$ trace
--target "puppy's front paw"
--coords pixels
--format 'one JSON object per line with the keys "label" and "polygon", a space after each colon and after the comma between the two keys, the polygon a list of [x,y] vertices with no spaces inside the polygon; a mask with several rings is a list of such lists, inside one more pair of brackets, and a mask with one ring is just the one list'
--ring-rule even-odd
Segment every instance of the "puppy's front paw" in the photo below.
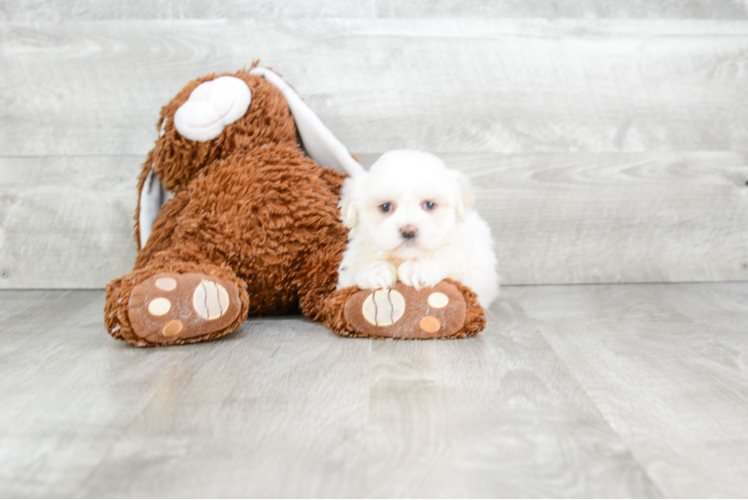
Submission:
{"label": "puppy's front paw", "polygon": [[391,264],[385,261],[375,261],[366,264],[358,274],[356,281],[357,286],[362,289],[376,289],[391,288],[397,281],[397,269]]}
{"label": "puppy's front paw", "polygon": [[416,261],[410,260],[404,262],[398,267],[397,274],[400,281],[407,285],[419,290],[423,287],[433,286],[440,282],[447,277],[447,273],[443,269],[437,262],[430,260]]}

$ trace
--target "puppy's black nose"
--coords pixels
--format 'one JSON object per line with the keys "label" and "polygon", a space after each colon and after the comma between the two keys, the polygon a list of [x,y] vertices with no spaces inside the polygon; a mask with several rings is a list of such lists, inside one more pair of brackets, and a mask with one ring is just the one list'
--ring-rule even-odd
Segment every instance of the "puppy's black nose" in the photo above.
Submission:
{"label": "puppy's black nose", "polygon": [[400,229],[400,232],[403,238],[407,240],[411,239],[415,237],[417,233],[417,228],[411,225],[406,225]]}

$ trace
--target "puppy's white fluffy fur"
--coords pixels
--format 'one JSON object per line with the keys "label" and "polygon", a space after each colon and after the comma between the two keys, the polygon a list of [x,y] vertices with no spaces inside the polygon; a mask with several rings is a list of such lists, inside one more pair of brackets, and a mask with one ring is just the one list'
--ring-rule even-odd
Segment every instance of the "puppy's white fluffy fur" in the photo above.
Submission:
{"label": "puppy's white fluffy fur", "polygon": [[363,289],[390,288],[398,280],[417,289],[435,285],[446,278],[452,278],[470,287],[477,295],[482,306],[487,307],[498,294],[499,281],[496,269],[497,262],[489,226],[473,209],[469,181],[462,173],[448,169],[442,160],[429,153],[408,150],[386,152],[365,174],[347,179],[343,185],[340,205],[342,221],[350,230],[348,245],[340,266],[338,288],[356,285]]}

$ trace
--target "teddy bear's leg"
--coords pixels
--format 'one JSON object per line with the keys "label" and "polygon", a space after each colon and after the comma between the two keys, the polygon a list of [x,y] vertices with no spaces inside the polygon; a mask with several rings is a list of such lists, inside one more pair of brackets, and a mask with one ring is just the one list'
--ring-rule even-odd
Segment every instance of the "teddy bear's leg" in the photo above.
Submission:
{"label": "teddy bear's leg", "polygon": [[111,335],[139,346],[148,346],[192,343],[215,339],[234,331],[246,319],[249,303],[249,298],[245,283],[226,266],[162,259],[158,256],[146,265],[110,283],[107,288],[105,311],[105,324]]}
{"label": "teddy bear's leg", "polygon": [[310,304],[306,312],[302,301],[302,310],[312,318],[322,322],[329,328],[340,335],[362,337],[413,339],[438,339],[470,337],[483,330],[486,322],[483,308],[479,304],[475,293],[467,287],[455,281],[447,279],[433,287],[424,288],[419,291],[398,282],[394,288],[386,290],[360,290],[355,287],[335,291],[316,303]]}

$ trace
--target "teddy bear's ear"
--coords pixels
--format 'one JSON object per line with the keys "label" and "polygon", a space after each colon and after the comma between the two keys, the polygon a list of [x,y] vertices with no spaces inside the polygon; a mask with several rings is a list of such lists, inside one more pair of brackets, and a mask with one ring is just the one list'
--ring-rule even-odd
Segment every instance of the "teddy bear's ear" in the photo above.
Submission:
{"label": "teddy bear's ear", "polygon": [[181,136],[187,139],[200,142],[205,142],[219,136],[226,126],[240,119],[245,113],[251,101],[251,92],[247,84],[239,78],[230,76],[224,76],[200,84],[194,89],[185,103],[179,107],[174,116],[174,126]]}
{"label": "teddy bear's ear", "polygon": [[266,68],[258,67],[251,70],[250,73],[260,75],[282,92],[287,101],[295,122],[305,150],[314,161],[323,166],[347,173],[352,177],[359,175],[365,172],[364,168],[353,158],[347,149],[322,122],[316,114],[309,108],[292,88],[278,75]]}

